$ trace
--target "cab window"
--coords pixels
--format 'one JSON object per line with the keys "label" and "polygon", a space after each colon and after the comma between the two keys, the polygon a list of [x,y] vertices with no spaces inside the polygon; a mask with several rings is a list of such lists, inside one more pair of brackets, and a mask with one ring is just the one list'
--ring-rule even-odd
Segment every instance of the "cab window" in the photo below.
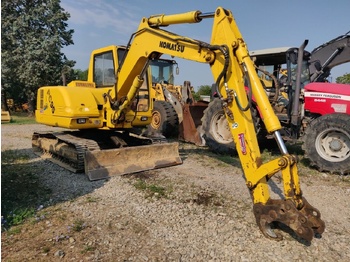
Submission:
{"label": "cab window", "polygon": [[101,87],[112,86],[114,85],[116,81],[115,76],[115,71],[112,51],[104,53],[96,55],[95,54],[94,61],[94,81],[96,85],[96,87]]}

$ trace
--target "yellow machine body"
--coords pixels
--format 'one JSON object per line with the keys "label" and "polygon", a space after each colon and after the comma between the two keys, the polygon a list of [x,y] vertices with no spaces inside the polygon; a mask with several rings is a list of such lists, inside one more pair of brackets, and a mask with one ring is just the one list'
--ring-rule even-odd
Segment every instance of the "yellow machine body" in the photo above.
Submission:
{"label": "yellow machine body", "polygon": [[[89,72],[95,72],[88,75],[88,81],[74,81],[65,86],[47,86],[39,88],[37,99],[36,121],[43,124],[51,126],[55,126],[72,129],[88,129],[99,128],[122,129],[128,129],[139,126],[145,126],[149,124],[151,120],[152,100],[148,94],[151,81],[144,81],[142,85],[135,90],[135,93],[139,89],[143,90],[142,106],[136,107],[132,107],[124,114],[125,119],[121,122],[111,124],[114,112],[105,101],[104,95],[114,90],[115,80],[115,73],[118,68],[118,50],[125,51],[124,47],[110,46],[94,50],[91,55],[91,61],[89,67]],[[101,66],[97,67],[94,62],[100,60]],[[107,60],[108,68],[102,68]],[[130,100],[140,98],[131,97]]]}
{"label": "yellow machine body", "polygon": [[[120,138],[122,132],[128,133],[132,128],[143,127],[151,123],[153,101],[150,95],[151,81],[148,77],[150,71],[146,69],[145,76],[146,80],[134,79],[130,85],[130,92],[119,99],[129,105],[115,105],[108,100],[109,94],[115,89],[116,78],[120,57],[125,51],[125,47],[110,46],[92,51],[89,68],[88,81],[73,81],[66,86],[46,86],[39,88],[37,98],[37,108],[35,112],[37,122],[45,125],[66,128],[73,132],[55,133],[34,133],[32,142],[35,152],[42,154],[43,152],[52,156],[51,160],[74,172],[84,172],[92,180],[103,179],[114,175],[118,175],[181,164],[182,162],[178,152],[178,143],[167,143],[162,141],[150,146],[152,141],[141,137],[127,135]],[[124,109],[118,113],[113,106]],[[147,158],[139,158],[143,155]],[[117,113],[119,118],[115,119]],[[97,129],[102,131],[96,133]]]}

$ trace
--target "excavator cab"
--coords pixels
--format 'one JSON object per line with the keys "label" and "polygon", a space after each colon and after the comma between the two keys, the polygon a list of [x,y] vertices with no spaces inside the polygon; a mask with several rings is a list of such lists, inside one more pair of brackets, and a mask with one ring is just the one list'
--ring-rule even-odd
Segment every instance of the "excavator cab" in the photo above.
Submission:
{"label": "excavator cab", "polygon": [[175,80],[174,77],[174,66],[176,66],[176,69],[177,75],[179,71],[177,62],[175,60],[159,59],[155,59],[150,62],[151,71],[152,75],[152,83],[153,85],[157,83],[163,83],[173,85]]}

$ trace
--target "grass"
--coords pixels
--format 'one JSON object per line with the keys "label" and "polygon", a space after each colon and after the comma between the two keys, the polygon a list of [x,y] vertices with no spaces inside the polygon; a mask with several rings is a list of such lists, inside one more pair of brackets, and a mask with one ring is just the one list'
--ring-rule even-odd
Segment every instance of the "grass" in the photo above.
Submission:
{"label": "grass", "polygon": [[134,183],[134,187],[139,190],[144,191],[147,193],[147,197],[154,197],[159,198],[168,196],[167,195],[167,189],[164,187],[153,184],[147,184],[146,181],[142,180],[143,179],[139,179]]}
{"label": "grass", "polygon": [[100,199],[96,197],[89,196],[86,198],[86,202],[89,203],[94,203],[99,201]]}
{"label": "grass", "polygon": [[27,155],[23,154],[19,151],[14,150],[2,151],[1,158],[1,206],[2,218],[1,225],[2,231],[10,229],[13,226],[22,224],[25,220],[34,216],[37,212],[39,206],[49,199],[50,190],[41,185],[40,181],[36,174],[37,170],[28,162],[29,158]]}
{"label": "grass", "polygon": [[18,150],[9,150],[1,153],[1,161],[2,165],[7,165],[16,164],[28,161],[29,160],[29,156],[25,154],[21,154]]}
{"label": "grass", "polygon": [[[29,218],[34,217],[37,212],[37,208],[44,202],[49,199],[50,190],[42,186],[36,174],[37,170],[29,163],[29,156],[20,152],[19,150],[8,150],[1,153],[1,227],[2,231],[6,230],[10,233],[17,233],[10,230],[12,226],[19,225]],[[28,116],[28,113],[20,112],[11,112],[11,121],[2,123],[3,125],[9,125],[36,124],[35,117],[31,116]]]}
{"label": "grass", "polygon": [[18,112],[12,112],[10,113],[11,117],[11,121],[9,122],[4,122],[0,124],[4,124],[9,125],[14,124],[20,124],[18,125],[25,124],[36,124],[35,117],[33,116],[28,116],[28,113]]}
{"label": "grass", "polygon": [[81,252],[81,254],[86,254],[87,252],[91,252],[96,250],[96,247],[92,246],[84,246],[84,248]]}
{"label": "grass", "polygon": [[82,231],[86,226],[85,222],[81,219],[76,219],[78,220],[75,220],[71,228],[73,231],[78,232]]}
{"label": "grass", "polygon": [[46,246],[45,245],[42,249],[42,252],[46,254],[49,253],[50,249],[50,247]]}

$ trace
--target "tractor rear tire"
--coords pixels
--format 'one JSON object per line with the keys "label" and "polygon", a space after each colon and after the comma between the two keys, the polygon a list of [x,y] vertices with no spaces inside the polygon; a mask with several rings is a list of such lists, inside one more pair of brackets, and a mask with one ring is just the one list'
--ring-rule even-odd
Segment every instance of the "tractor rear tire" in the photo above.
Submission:
{"label": "tractor rear tire", "polygon": [[147,136],[157,136],[161,135],[167,138],[176,137],[178,136],[179,125],[179,121],[178,116],[173,106],[169,102],[163,101],[154,101],[154,107],[152,113],[152,122],[148,125],[147,130]]}
{"label": "tractor rear tire", "polygon": [[221,154],[236,155],[236,149],[226,118],[224,111],[222,107],[220,99],[217,98],[210,102],[208,106],[204,111],[204,114],[202,118],[202,136],[204,139],[206,144],[213,153]]}
{"label": "tractor rear tire", "polygon": [[337,113],[333,114],[324,115],[312,121],[306,129],[303,139],[303,143],[302,147],[305,153],[306,158],[310,160],[311,166],[315,166],[320,171],[327,171],[333,173],[346,174],[350,174],[350,115]]}

